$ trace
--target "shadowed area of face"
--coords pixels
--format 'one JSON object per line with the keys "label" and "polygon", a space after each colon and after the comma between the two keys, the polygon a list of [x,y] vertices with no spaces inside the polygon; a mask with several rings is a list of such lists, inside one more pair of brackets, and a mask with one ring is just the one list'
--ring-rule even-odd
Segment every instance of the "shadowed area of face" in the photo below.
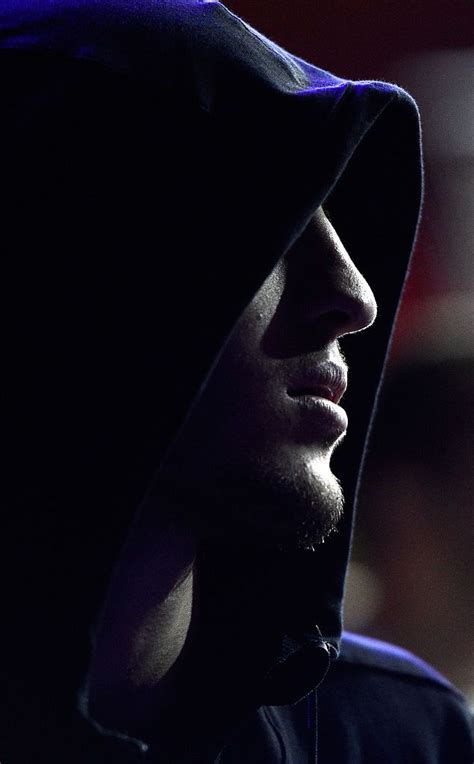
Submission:
{"label": "shadowed area of face", "polygon": [[[371,289],[350,258],[322,208],[317,210],[300,238],[274,268],[239,319],[160,473],[157,489],[179,506],[178,515],[200,535],[287,548],[313,548],[335,530],[343,508],[343,492],[329,464],[332,453],[345,437],[346,418],[337,403],[344,391],[347,369],[338,343],[339,337],[367,328],[376,317],[376,303]],[[229,269],[229,279],[238,264],[234,262]]]}

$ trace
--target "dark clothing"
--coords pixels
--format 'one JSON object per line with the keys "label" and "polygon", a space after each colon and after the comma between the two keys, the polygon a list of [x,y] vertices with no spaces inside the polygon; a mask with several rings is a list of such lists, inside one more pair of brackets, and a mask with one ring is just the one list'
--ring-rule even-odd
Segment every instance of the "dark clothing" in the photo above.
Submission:
{"label": "dark clothing", "polygon": [[319,705],[319,763],[346,762],[365,764],[411,762],[429,763],[440,762],[470,762],[473,756],[472,743],[472,721],[464,700],[442,677],[424,662],[403,650],[384,643],[347,634],[342,643],[341,659],[335,663],[328,678],[318,691]]}
{"label": "dark clothing", "polygon": [[[223,764],[245,761],[266,762],[286,762],[290,764],[338,764],[344,762],[355,764],[398,764],[412,762],[431,764],[446,762],[471,762],[472,756],[470,721],[462,697],[435,671],[410,653],[385,643],[345,633],[342,640],[341,653],[318,690],[316,707],[314,692],[293,706],[262,707],[245,729],[238,735],[234,746],[229,745],[217,760]],[[318,757],[311,748],[317,718]]]}
{"label": "dark clothing", "polygon": [[[332,660],[318,698],[320,761],[467,761],[463,706],[456,693],[430,676],[413,675],[416,664],[384,657],[384,669],[374,668],[380,654],[349,643],[340,656],[343,593],[359,474],[386,352],[417,226],[422,182],[418,113],[411,96],[389,83],[345,81],[285,52],[216,2],[71,1],[4,0],[0,10],[0,69],[2,101],[4,279],[6,416],[3,432],[8,454],[2,486],[5,523],[3,560],[16,585],[4,602],[6,647],[2,659],[2,763],[125,761],[144,755],[166,762],[166,752],[97,729],[77,708],[88,665],[92,632],[110,575],[132,518],[239,316],[275,264],[301,234],[315,210],[323,203],[352,258],[374,289],[380,308],[375,328],[343,347],[354,377],[346,398],[351,417],[350,432],[332,464],[345,489],[347,511],[338,533],[314,553],[258,553],[246,559],[245,575],[259,579],[263,570],[279,583],[272,622],[261,623],[257,600],[249,628],[268,633],[265,680],[251,689],[235,725],[240,753],[222,750],[220,761],[315,761],[317,745],[315,714],[306,714]],[[223,599],[244,571],[210,542],[199,551],[200,605]],[[177,760],[214,761],[227,740],[200,740],[197,728]],[[183,697],[178,737],[193,729],[193,704]]]}
{"label": "dark clothing", "polygon": [[[205,751],[196,749],[192,739],[185,737],[180,758],[169,758],[162,749],[112,735],[101,734],[79,717],[69,730],[63,748],[49,747],[50,761],[62,761],[61,756],[69,755],[69,761],[91,764],[167,764],[171,761],[183,764],[238,764],[245,762],[260,764],[384,764],[469,764],[472,760],[471,718],[462,696],[428,665],[409,653],[386,643],[344,633],[340,653],[320,687],[295,704],[284,706],[262,706],[247,718],[239,720],[233,733],[223,745],[210,745]],[[26,763],[27,759],[13,752],[5,761]]]}

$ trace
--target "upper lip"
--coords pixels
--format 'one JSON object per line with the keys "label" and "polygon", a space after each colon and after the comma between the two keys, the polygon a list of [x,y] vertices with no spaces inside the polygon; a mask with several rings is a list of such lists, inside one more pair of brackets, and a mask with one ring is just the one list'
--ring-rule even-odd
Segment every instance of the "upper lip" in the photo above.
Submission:
{"label": "upper lip", "polygon": [[288,389],[288,395],[295,397],[301,395],[312,395],[322,397],[328,399],[337,404],[341,399],[347,388],[347,367],[335,363],[331,361],[326,361],[317,364],[313,367],[304,371],[298,378]]}

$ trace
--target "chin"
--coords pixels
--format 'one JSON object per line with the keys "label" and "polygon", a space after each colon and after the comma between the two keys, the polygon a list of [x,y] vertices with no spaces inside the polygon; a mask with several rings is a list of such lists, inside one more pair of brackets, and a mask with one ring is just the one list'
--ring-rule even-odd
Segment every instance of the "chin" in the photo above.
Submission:
{"label": "chin", "polygon": [[[286,550],[313,550],[334,533],[343,514],[344,499],[340,483],[330,469],[328,459],[300,460],[296,459],[292,458],[269,459],[254,458],[238,467],[235,462],[200,471],[192,476],[188,472],[185,486],[168,471],[161,481],[165,487],[166,500],[172,497],[175,511],[174,521],[201,538],[240,543],[257,547]],[[179,469],[175,475],[183,474]]]}
{"label": "chin", "polygon": [[[288,551],[293,550],[314,550],[336,531],[343,514],[344,499],[342,489],[337,479],[326,464],[313,463],[305,464],[294,464],[292,469],[288,471],[286,462],[283,469],[276,469],[267,464],[259,474],[253,474],[248,482],[247,505],[251,510],[242,512],[239,518],[238,506],[234,515],[235,527],[241,529],[241,535],[246,535],[249,543]],[[239,497],[245,502],[245,497],[241,492]]]}

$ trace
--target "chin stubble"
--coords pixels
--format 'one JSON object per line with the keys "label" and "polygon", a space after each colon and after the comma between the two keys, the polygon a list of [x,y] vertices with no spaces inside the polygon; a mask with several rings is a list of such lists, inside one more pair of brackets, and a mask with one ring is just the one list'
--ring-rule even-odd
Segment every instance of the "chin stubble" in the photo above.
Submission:
{"label": "chin stubble", "polygon": [[344,499],[340,482],[327,466],[319,470],[310,464],[301,465],[291,471],[276,469],[274,465],[259,462],[243,471],[224,467],[204,482],[201,475],[191,477],[188,472],[186,481],[174,479],[170,472],[161,475],[153,493],[157,501],[156,511],[170,513],[170,520],[178,530],[185,530],[199,537],[285,551],[296,550],[313,551],[336,531],[343,514]]}
{"label": "chin stubble", "polygon": [[300,550],[313,551],[336,531],[343,512],[344,503],[342,490],[338,480],[329,470],[323,474],[313,470],[309,465],[304,465],[290,473],[266,469],[250,477],[239,486],[240,491],[233,494],[240,499],[232,502],[232,524],[237,528],[237,532],[246,537],[245,541],[287,551],[296,549]]}

